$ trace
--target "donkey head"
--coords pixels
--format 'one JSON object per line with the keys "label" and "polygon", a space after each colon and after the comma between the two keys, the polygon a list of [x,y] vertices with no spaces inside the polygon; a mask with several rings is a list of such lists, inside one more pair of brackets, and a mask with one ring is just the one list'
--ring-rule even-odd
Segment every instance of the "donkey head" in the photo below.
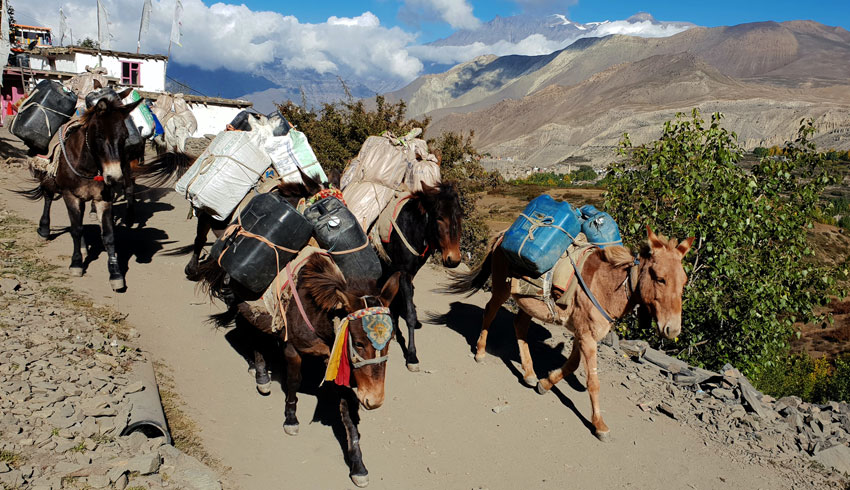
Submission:
{"label": "donkey head", "polygon": [[641,302],[656,321],[658,334],[669,339],[675,339],[681,331],[682,317],[682,294],[687,278],[681,261],[695,240],[693,236],[677,244],[674,239],[666,240],[658,236],[647,226],[648,240],[641,253],[638,287]]}
{"label": "donkey head", "polygon": [[122,180],[122,161],[125,157],[125,143],[129,135],[125,121],[142,100],[136,101],[126,105],[122,104],[121,100],[128,95],[131,88],[115,96],[105,96],[96,101],[86,112],[82,118],[83,132],[87,149],[96,162],[106,184],[113,184]]}
{"label": "donkey head", "polygon": [[[315,254],[307,262],[301,270],[298,288],[306,287],[308,295],[320,311],[313,311],[308,304],[307,313],[315,324],[322,315],[329,315],[341,320],[348,317],[348,339],[347,344],[352,376],[356,384],[355,393],[365,409],[374,409],[380,407],[384,400],[384,384],[389,343],[393,333],[393,322],[384,312],[374,310],[388,308],[398,291],[400,272],[394,273],[380,290],[374,280],[356,280],[347,281],[327,257]],[[290,319],[297,319],[296,313],[287,313],[293,315]]]}
{"label": "donkey head", "polygon": [[356,383],[355,393],[362,406],[369,410],[378,408],[384,403],[385,391],[386,360],[389,352],[390,340],[393,334],[393,323],[391,317],[387,314],[359,316],[358,312],[378,307],[388,308],[398,291],[400,272],[396,272],[386,282],[377,297],[366,291],[349,290],[336,292],[344,308],[349,314],[349,352],[353,376]]}
{"label": "donkey head", "polygon": [[461,261],[460,240],[462,232],[462,210],[458,194],[453,184],[445,181],[434,187],[429,186],[423,182],[421,194],[422,198],[421,202],[428,214],[427,227],[427,235],[429,243],[440,249],[444,266],[451,268],[457,267]]}

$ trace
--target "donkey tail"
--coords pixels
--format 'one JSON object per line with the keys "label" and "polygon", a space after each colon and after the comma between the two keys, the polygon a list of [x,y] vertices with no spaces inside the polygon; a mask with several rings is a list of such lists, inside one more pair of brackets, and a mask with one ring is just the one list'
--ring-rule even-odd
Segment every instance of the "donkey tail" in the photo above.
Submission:
{"label": "donkey tail", "polygon": [[42,187],[40,183],[31,189],[21,190],[12,190],[17,194],[29,200],[33,201],[37,201],[43,199],[47,197],[47,195]]}
{"label": "donkey tail", "polygon": [[131,169],[134,178],[140,179],[140,183],[149,186],[162,186],[182,176],[195,160],[183,154],[166,153],[156,157],[152,161],[142,164],[140,159],[135,159],[131,161]]}
{"label": "donkey tail", "polygon": [[235,305],[237,301],[231,290],[226,283],[227,274],[216,261],[210,258],[199,264],[196,277],[198,282],[198,288],[212,299],[218,299],[229,305]]}
{"label": "donkey tail", "polygon": [[234,303],[230,303],[226,311],[208,316],[208,323],[217,328],[226,328],[234,324],[239,312],[238,304]]}
{"label": "donkey tail", "polygon": [[436,292],[451,294],[465,294],[467,297],[484,288],[492,273],[492,257],[495,250],[501,241],[503,234],[500,234],[491,240],[488,246],[489,251],[482,262],[468,272],[458,272],[450,271],[449,274],[451,278],[449,284],[442,288],[438,288]]}

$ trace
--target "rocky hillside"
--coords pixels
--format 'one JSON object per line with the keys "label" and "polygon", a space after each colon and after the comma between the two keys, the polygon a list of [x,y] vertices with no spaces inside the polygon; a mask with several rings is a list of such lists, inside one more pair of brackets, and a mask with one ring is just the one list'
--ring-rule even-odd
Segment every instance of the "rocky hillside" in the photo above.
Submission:
{"label": "rocky hillside", "polygon": [[636,143],[656,137],[662,123],[678,111],[699,107],[706,112],[720,110],[728,115],[727,126],[737,132],[743,144],[749,147],[781,144],[793,134],[801,117],[817,117],[821,124],[820,144],[824,147],[850,148],[850,65],[838,61],[850,58],[850,31],[807,21],[782,22],[766,22],[714,28],[696,27],[668,38],[644,38],[621,36],[582,39],[563,50],[544,56],[481,57],[440,74],[424,76],[388,98],[407,100],[413,115],[429,114],[435,121],[432,132],[447,130],[476,131],[478,147],[497,156],[541,167],[552,166],[570,156],[585,157],[598,164],[605,164],[623,131],[632,134]]}

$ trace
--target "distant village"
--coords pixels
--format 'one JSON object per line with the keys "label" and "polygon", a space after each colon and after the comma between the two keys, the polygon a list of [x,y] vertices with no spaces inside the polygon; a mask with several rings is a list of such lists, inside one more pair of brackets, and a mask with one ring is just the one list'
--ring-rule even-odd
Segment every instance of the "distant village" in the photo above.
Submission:
{"label": "distant village", "polygon": [[[7,117],[15,115],[22,99],[42,80],[52,80],[63,83],[78,75],[97,69],[102,72],[111,87],[116,89],[133,88],[150,104],[166,91],[167,72],[169,57],[165,55],[98,49],[96,43],[89,48],[81,45],[59,46],[54,44],[55,37],[50,28],[12,23],[10,27],[10,53],[3,71],[0,93],[0,124],[7,124]],[[191,136],[202,137],[207,134],[217,134],[241,111],[252,106],[252,102],[186,93],[183,97],[197,120],[197,128]]]}

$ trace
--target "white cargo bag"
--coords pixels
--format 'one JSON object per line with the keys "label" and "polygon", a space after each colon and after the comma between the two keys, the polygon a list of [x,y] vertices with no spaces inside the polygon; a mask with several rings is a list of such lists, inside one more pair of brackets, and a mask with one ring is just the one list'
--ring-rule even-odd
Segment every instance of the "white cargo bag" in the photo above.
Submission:
{"label": "white cargo bag", "polygon": [[386,186],[372,182],[363,182],[350,183],[343,191],[343,197],[348,208],[357,219],[363,230],[367,230],[378,217],[383,210],[394,196],[395,190]]}
{"label": "white cargo bag", "polygon": [[[130,117],[133,121],[133,125],[138,128],[141,136],[146,139],[150,137],[154,130],[154,126],[153,117],[150,109],[145,102],[143,102],[130,112]],[[129,104],[141,99],[139,92],[134,89],[122,102],[125,104]]]}
{"label": "white cargo bag", "polygon": [[302,181],[298,168],[318,183],[327,183],[328,179],[309,144],[306,135],[294,129],[290,129],[286,135],[280,136],[270,136],[266,138],[264,148],[270,157],[275,169],[285,182],[298,183]]}
{"label": "white cargo bag", "polygon": [[244,197],[257,182],[271,163],[267,154],[251,142],[250,133],[235,131],[226,131],[219,134],[177,183],[175,187],[176,191],[186,197],[194,207],[204,210],[217,220],[223,220],[227,218]]}

